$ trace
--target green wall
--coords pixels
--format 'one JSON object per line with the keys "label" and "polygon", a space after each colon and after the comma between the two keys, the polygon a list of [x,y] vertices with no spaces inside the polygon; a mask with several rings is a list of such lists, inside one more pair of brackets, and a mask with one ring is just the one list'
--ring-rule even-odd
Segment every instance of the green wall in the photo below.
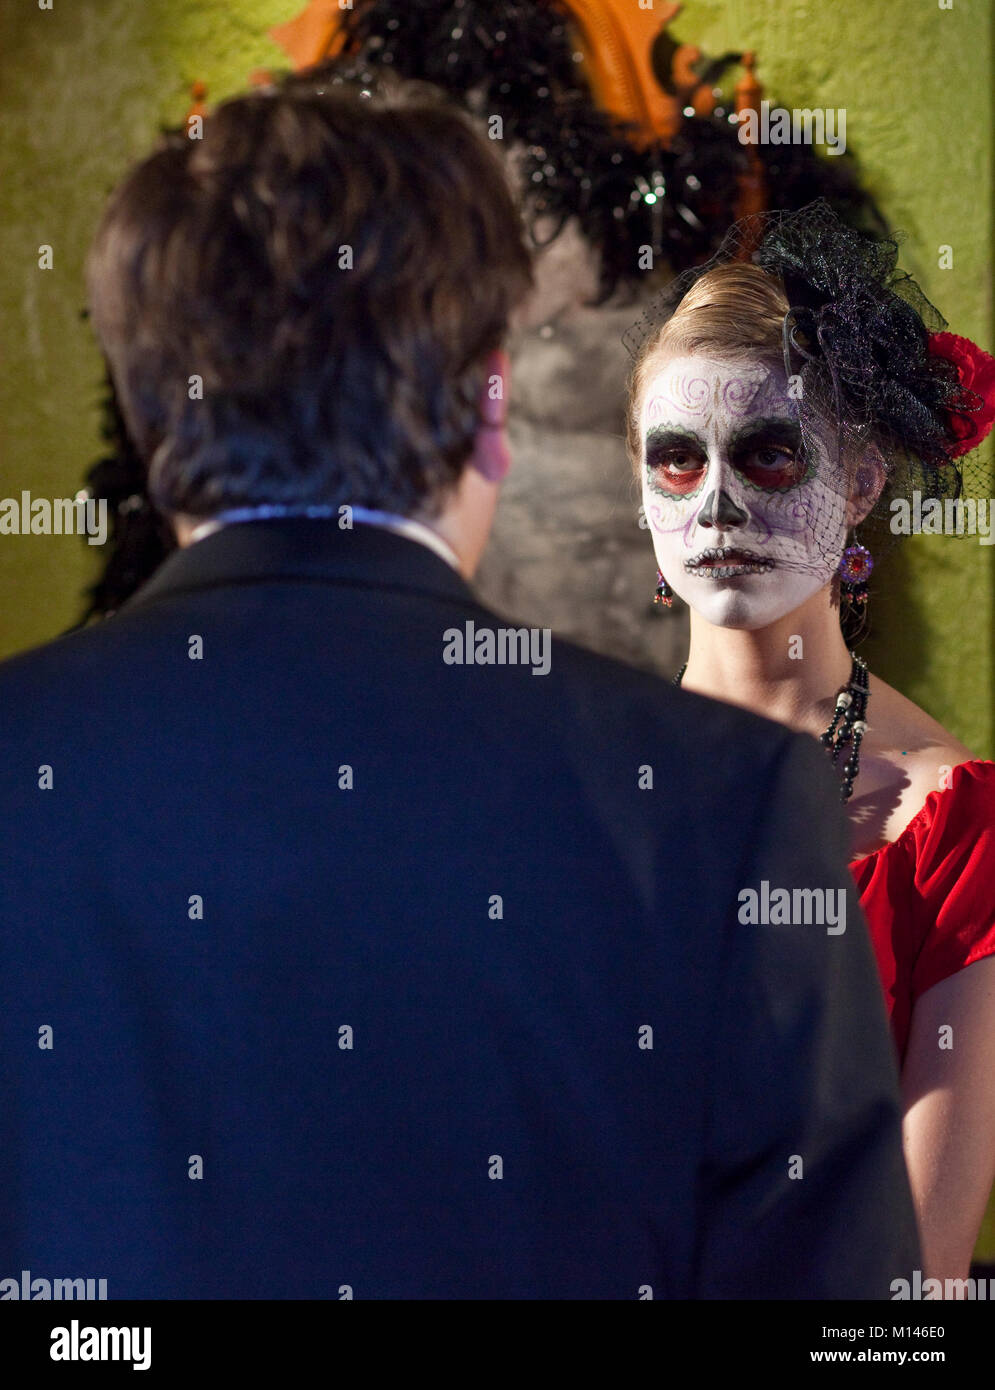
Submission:
{"label": "green wall", "polygon": [[[265,34],[300,11],[302,0],[54,0],[52,11],[39,10],[35,0],[0,0],[0,421],[0,497],[19,497],[23,488],[38,497],[73,497],[87,468],[98,456],[102,364],[87,323],[79,317],[85,303],[82,266],[106,196],[128,167],[151,150],[161,126],[181,123],[189,107],[191,82],[206,81],[209,101],[235,93],[257,67],[289,67],[287,56]],[[77,537],[0,537],[0,657],[56,635],[78,617],[81,592],[99,570],[95,550]],[[53,247],[53,270],[38,269],[38,246]]]}
{"label": "green wall", "polygon": [[[101,364],[84,321],[82,265],[105,195],[130,163],[150,149],[160,125],[178,123],[187,111],[190,82],[204,80],[214,101],[241,88],[253,68],[287,64],[265,31],[299,12],[303,0],[54,0],[50,13],[31,0],[0,0],[0,126],[3,132],[0,177],[0,320],[3,336],[0,381],[0,495],[72,496],[97,453]],[[903,261],[956,330],[991,349],[995,338],[990,273],[993,244],[992,118],[995,26],[990,0],[955,0],[947,11],[934,0],[690,0],[673,31],[711,54],[753,47],[768,95],[784,106],[846,108],[848,142],[892,224],[907,233]],[[991,696],[995,643],[995,550],[970,542],[915,537],[879,567],[872,601],[876,633],[868,649],[873,668],[925,707],[980,756],[995,756],[995,712]],[[0,538],[0,656],[58,634],[77,614],[79,592],[95,573],[95,556],[76,538]],[[37,269],[37,247],[45,242],[54,248],[54,270]],[[938,269],[938,247],[953,246],[953,269]],[[995,1256],[995,1225],[990,1218],[983,1246]]]}

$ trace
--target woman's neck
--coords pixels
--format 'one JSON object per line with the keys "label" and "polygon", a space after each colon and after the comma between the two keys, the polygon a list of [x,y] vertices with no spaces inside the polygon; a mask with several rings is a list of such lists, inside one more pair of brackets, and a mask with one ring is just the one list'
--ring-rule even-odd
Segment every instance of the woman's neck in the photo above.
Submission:
{"label": "woman's neck", "polygon": [[692,610],[690,653],[682,687],[748,709],[799,730],[817,735],[824,731],[831,719],[837,692],[850,679],[851,659],[839,627],[838,611],[831,607],[828,587],[783,618],[760,630],[745,631],[713,626]]}

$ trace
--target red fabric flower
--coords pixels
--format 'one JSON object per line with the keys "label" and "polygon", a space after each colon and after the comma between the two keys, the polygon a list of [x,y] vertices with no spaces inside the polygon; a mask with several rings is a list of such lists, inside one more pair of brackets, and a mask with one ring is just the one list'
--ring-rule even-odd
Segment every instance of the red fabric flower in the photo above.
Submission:
{"label": "red fabric flower", "polygon": [[952,362],[957,368],[962,389],[966,397],[961,410],[952,410],[949,416],[953,433],[959,442],[948,451],[953,459],[974,450],[990,432],[995,421],[995,359],[967,339],[950,333],[942,332],[929,335],[929,349],[932,355]]}

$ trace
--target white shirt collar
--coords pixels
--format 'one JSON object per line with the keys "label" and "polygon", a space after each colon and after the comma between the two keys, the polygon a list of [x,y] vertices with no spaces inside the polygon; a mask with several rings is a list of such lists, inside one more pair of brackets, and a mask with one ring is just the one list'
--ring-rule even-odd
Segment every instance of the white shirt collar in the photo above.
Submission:
{"label": "white shirt collar", "polygon": [[460,559],[450,545],[428,526],[411,518],[384,512],[352,507],[352,518],[366,524],[376,525],[399,533],[430,548],[456,570],[460,570]]}
{"label": "white shirt collar", "polygon": [[[450,545],[428,526],[411,518],[386,512],[354,506],[350,508],[352,520],[390,530],[402,535],[431,549],[459,573],[460,559]],[[229,525],[240,524],[245,522],[303,516],[315,518],[331,518],[339,515],[339,508],[317,506],[298,508],[274,505],[230,510],[200,524],[191,532],[189,543],[194,544]]]}

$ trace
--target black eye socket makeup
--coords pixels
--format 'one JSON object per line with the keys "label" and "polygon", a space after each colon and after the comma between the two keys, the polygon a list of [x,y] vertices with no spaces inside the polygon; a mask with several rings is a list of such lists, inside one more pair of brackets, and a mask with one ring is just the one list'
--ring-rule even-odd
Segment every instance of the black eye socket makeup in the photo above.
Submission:
{"label": "black eye socket makeup", "polygon": [[647,432],[645,440],[647,463],[651,457],[675,449],[683,449],[689,452],[697,452],[704,455],[706,448],[705,441],[692,431],[673,426],[659,426],[651,427]]}
{"label": "black eye socket makeup", "polygon": [[[809,474],[800,423],[792,417],[764,417],[751,420],[733,433],[730,443],[730,455],[734,468],[750,483],[765,490],[780,491],[799,485]],[[694,432],[678,427],[659,425],[647,431],[645,449],[646,467],[653,484],[664,491],[677,495],[696,491],[708,466],[707,444]]]}
{"label": "black eye socket makeup", "polygon": [[783,490],[797,485],[808,476],[808,466],[803,446],[802,432],[798,421],[788,417],[771,417],[753,420],[735,433],[731,443],[731,455],[734,467],[750,482],[759,487],[771,490]]}
{"label": "black eye socket makeup", "polygon": [[648,431],[646,438],[646,467],[653,485],[663,491],[677,495],[697,489],[707,468],[707,451],[704,442],[692,432],[673,427],[657,426]]}

